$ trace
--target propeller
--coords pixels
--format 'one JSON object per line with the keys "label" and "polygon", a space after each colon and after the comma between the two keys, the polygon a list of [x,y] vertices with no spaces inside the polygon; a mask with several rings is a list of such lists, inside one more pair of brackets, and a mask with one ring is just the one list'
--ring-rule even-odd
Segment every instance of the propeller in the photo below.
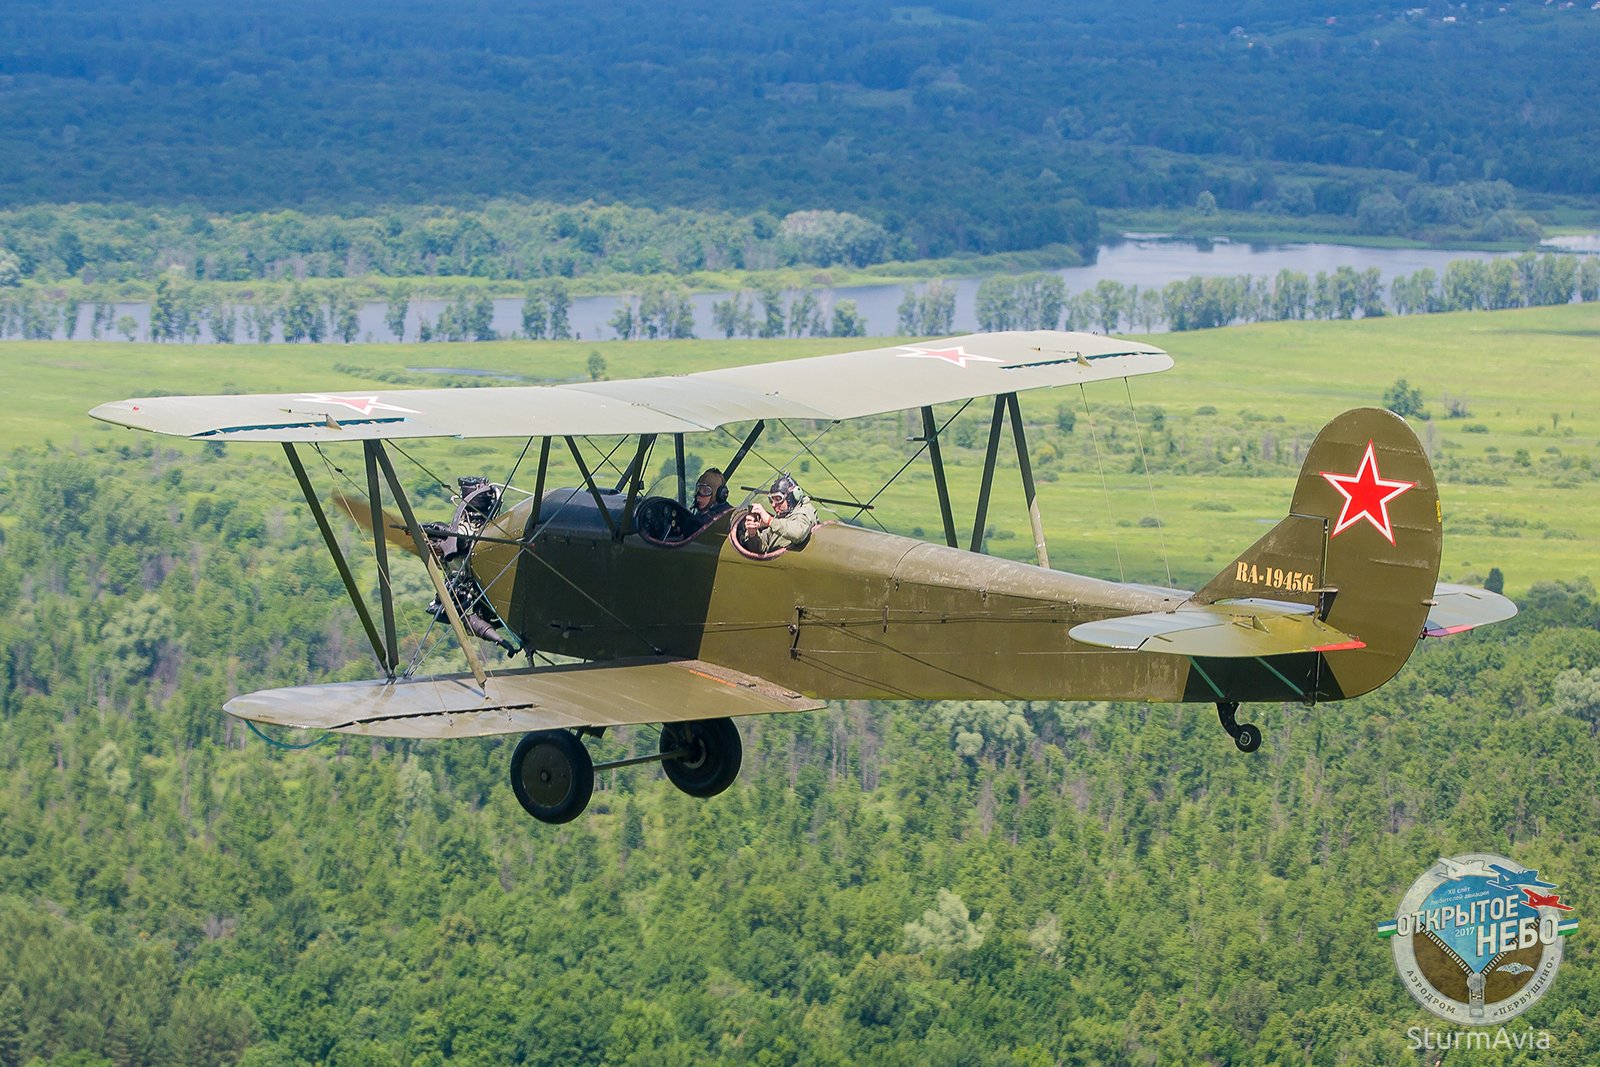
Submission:
{"label": "propeller", "polygon": [[[402,519],[386,509],[382,509],[383,535],[390,544],[414,555],[418,555],[415,544]],[[368,501],[364,498],[349,496],[342,492],[335,491],[333,495],[334,500],[357,524],[370,532],[373,530],[372,515]]]}

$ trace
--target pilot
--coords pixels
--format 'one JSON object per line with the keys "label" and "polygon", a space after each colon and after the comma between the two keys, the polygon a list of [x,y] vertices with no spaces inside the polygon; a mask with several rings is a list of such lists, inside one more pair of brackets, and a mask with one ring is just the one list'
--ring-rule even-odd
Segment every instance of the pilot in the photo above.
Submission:
{"label": "pilot", "polygon": [[790,476],[783,474],[771,485],[768,495],[771,511],[757,500],[743,521],[743,542],[750,550],[765,554],[796,546],[806,541],[819,520],[816,511],[804,492]]}
{"label": "pilot", "polygon": [[696,483],[691,513],[704,523],[731,509],[728,499],[729,494],[725,477],[720,469],[713,467],[707,469],[701,473]]}

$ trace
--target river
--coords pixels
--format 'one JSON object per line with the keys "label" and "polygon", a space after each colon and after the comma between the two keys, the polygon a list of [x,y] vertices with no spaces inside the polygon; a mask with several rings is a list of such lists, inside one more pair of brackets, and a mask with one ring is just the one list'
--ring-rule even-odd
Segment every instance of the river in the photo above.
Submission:
{"label": "river", "polygon": [[[1493,253],[1404,248],[1398,249],[1312,243],[1288,244],[1252,244],[1222,240],[1205,242],[1132,235],[1102,247],[1094,264],[1058,270],[1071,294],[1092,288],[1102,279],[1146,289],[1195,276],[1251,275],[1270,278],[1285,268],[1312,276],[1346,266],[1362,271],[1376,266],[1386,281],[1429,267],[1441,276],[1451,259],[1492,259]],[[867,285],[817,289],[824,308],[846,299],[855,301],[869,335],[883,336],[896,332],[903,285]],[[617,295],[573,297],[569,314],[571,329],[578,339],[608,339],[617,336],[609,324],[620,303]],[[953,279],[956,295],[954,332],[976,331],[975,297],[981,277]],[[392,342],[396,339],[385,323],[386,305],[372,302],[360,307],[358,341]],[[493,328],[501,337],[515,337],[521,332],[521,298],[495,299]],[[697,337],[718,337],[711,306],[729,293],[700,293],[690,296]],[[422,316],[436,323],[446,302],[414,299],[407,320],[406,340],[416,340]],[[130,316],[137,325],[136,337],[148,338],[149,308],[148,303],[117,303],[115,316]],[[88,337],[91,305],[81,307],[75,337]],[[241,315],[238,338],[246,337]],[[202,332],[201,343],[211,342],[210,333]]]}

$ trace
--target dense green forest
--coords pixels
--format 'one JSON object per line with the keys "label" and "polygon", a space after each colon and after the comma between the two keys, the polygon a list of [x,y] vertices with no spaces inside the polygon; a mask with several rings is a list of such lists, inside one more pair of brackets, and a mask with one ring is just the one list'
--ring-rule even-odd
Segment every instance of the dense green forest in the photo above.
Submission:
{"label": "dense green forest", "polygon": [[[817,715],[745,724],[747,767],[735,790],[710,803],[678,796],[651,769],[611,773],[583,821],[558,830],[531,825],[503,785],[509,741],[406,745],[343,740],[294,754],[266,747],[216,711],[228,692],[363,670],[335,576],[287,501],[238,498],[241,469],[233,460],[141,448],[126,454],[14,454],[5,481],[5,551],[0,560],[0,811],[0,1061],[86,1064],[797,1063],[1402,1062],[1405,1028],[1424,1021],[1399,984],[1373,924],[1392,913],[1402,888],[1436,855],[1495,848],[1556,875],[1582,908],[1600,872],[1596,803],[1600,607],[1586,582],[1538,584],[1514,627],[1429,648],[1395,685],[1352,704],[1261,709],[1269,740],[1259,759],[1244,760],[1223,740],[1208,708],[1124,705],[845,705]],[[1555,990],[1527,1018],[1557,1035],[1561,1063],[1593,1062],[1600,992],[1590,935],[1576,935]],[[648,730],[607,740],[614,754],[653,743]]]}
{"label": "dense green forest", "polygon": [[[743,723],[747,767],[733,790],[708,803],[681,796],[648,767],[606,773],[589,815],[562,829],[531,824],[503,782],[512,739],[417,745],[338,738],[297,753],[269,747],[217,711],[231,692],[369,673],[361,636],[314,530],[267,449],[169,444],[120,433],[12,452],[0,477],[0,953],[0,1064],[686,1064],[1423,1063],[1406,1045],[1407,1027],[1436,1025],[1403,991],[1376,925],[1435,856],[1499,850],[1554,877],[1582,914],[1600,874],[1600,601],[1585,571],[1516,575],[1522,614],[1509,625],[1426,645],[1394,684],[1356,702],[1256,708],[1267,742],[1253,759],[1232,750],[1208,705],[848,703],[815,714]],[[1600,1054],[1600,977],[1588,925],[1570,938],[1555,990],[1518,1022],[1551,1031],[1556,1049],[1539,1057],[1451,1053],[1447,1062],[1592,1064]],[[1518,414],[1485,431],[1486,452],[1443,459],[1455,502],[1479,479],[1511,476],[1529,503],[1508,521],[1544,515],[1568,470],[1498,461]],[[1438,319],[1437,351],[1461,351],[1448,335],[1516,323],[1570,335],[1583,325],[1572,310]],[[52,398],[103,389],[78,348],[59,345],[29,379]],[[1083,437],[1060,412],[1030,434],[1076,470]],[[1296,326],[1363,349],[1416,324]],[[1147,431],[1200,436],[1214,408],[1178,420],[1141,408]],[[651,750],[651,730],[608,735],[602,752]],[[1291,405],[1285,440],[1327,399],[1307,395]],[[1269,345],[1230,333],[1192,334],[1195,347]],[[861,463],[900,439],[872,429],[860,443]],[[146,349],[155,375],[170,349]]]}
{"label": "dense green forest", "polygon": [[1600,14],[1581,4],[1339,4],[1242,2],[1181,11],[1163,3],[1029,1],[996,6],[953,0],[904,7],[866,0],[729,5],[686,0],[604,7],[562,0],[520,5],[263,1],[222,8],[196,0],[74,3],[22,0],[0,9],[0,204],[195,204],[215,213],[302,207],[341,216],[397,205],[471,205],[500,197],[785,215],[814,209],[856,213],[882,228],[905,259],[1081,242],[1085,209],[1178,208],[1337,220],[1342,230],[1373,234],[1525,236],[1521,211],[1593,206],[1599,145],[1589,103],[1599,95]]}

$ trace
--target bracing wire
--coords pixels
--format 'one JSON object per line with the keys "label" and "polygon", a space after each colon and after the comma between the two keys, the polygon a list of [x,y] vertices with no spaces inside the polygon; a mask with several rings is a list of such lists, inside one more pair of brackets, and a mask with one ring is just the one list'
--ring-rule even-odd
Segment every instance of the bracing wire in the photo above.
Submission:
{"label": "bracing wire", "polygon": [[427,467],[408,453],[392,440],[388,444],[422,471],[438,485],[448,493],[451,491],[452,487]]}
{"label": "bracing wire", "polygon": [[1158,536],[1168,587],[1172,587],[1174,583],[1164,536],[1164,524],[1159,513],[1147,456],[1142,444],[1142,432],[1137,414],[1134,408],[1128,379],[1124,376],[1123,380],[1127,394],[1130,413],[1133,417],[1137,444],[1151,502],[1152,516],[1156,519]]}
{"label": "bracing wire", "polygon": [[[865,505],[871,505],[915,462],[929,449],[931,443],[925,440],[922,444],[883,485],[878,488],[872,496],[865,501]],[[946,428],[965,411],[972,402],[970,397],[962,406],[941,425],[937,426],[935,430],[935,436],[942,435]]]}
{"label": "bracing wire", "polygon": [[[601,464],[608,466],[620,476],[626,472],[614,463],[612,458],[619,447],[630,438],[624,435],[618,442],[601,460]],[[582,440],[598,452],[599,446],[595,445],[591,437],[583,434]],[[600,467],[596,466],[593,473],[598,474]]]}
{"label": "bracing wire", "polygon": [[[513,465],[510,472],[501,484],[505,488],[509,489],[535,437],[530,436],[525,443],[517,459]],[[504,492],[497,495],[495,508],[489,517],[490,521],[498,515],[504,502]]]}
{"label": "bracing wire", "polygon": [[[1089,426],[1107,508],[1108,521],[1114,527],[1114,519],[1109,491],[1109,486],[1102,457],[1099,449],[1097,436],[1094,426],[1092,415],[1084,385],[1080,382],[1080,392],[1082,396],[1086,418]],[[1119,548],[1114,533],[1112,543],[1117,562],[1119,581],[1126,581]]]}
{"label": "bracing wire", "polygon": [[[779,420],[784,429],[801,442],[801,449],[793,454],[780,465],[774,463],[753,446],[749,449],[749,454],[778,474],[786,473],[790,465],[802,455],[808,453],[817,458],[824,469],[846,493],[851,492],[814,452],[810,452],[810,446],[814,445],[839,424],[837,420],[831,422],[807,444],[790,428]],[[724,426],[717,429],[731,440],[740,441],[740,439]],[[876,517],[868,513],[868,517],[885,532],[889,532]]]}
{"label": "bracing wire", "polygon": [[[846,484],[842,480],[811,447],[838,424],[837,420],[832,422],[819,433],[809,443],[803,440],[784,420],[780,419],[778,424],[799,442],[803,452],[816,460],[823,470],[840,488],[848,498],[857,499],[857,494]],[[857,515],[866,513],[879,528],[889,532],[878,519],[865,509],[858,509]]]}

